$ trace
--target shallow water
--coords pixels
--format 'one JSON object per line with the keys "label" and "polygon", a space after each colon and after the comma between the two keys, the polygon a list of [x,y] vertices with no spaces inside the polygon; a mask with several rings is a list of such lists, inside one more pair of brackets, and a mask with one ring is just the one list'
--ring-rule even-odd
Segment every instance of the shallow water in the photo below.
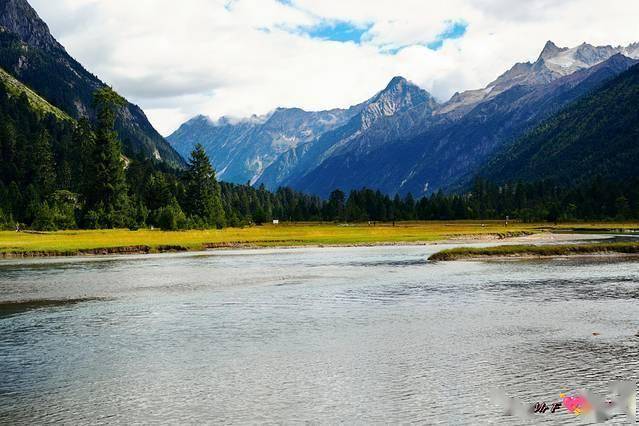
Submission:
{"label": "shallow water", "polygon": [[[583,388],[603,392],[613,380],[638,380],[639,361],[639,261],[600,258],[532,261],[430,263],[425,260],[442,246],[267,250],[89,259],[56,259],[0,262],[0,423],[293,423],[308,422],[468,424],[584,424],[585,420],[563,411],[536,415],[529,421],[508,416],[488,397],[494,387],[527,403],[558,401],[559,392]],[[626,415],[618,415],[607,424],[628,423]]]}

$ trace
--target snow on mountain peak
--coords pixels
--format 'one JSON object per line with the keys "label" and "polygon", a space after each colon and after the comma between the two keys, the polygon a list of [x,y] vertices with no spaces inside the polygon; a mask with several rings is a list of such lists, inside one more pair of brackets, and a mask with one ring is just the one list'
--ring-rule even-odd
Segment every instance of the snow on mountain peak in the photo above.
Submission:
{"label": "snow on mountain peak", "polygon": [[544,60],[548,58],[551,58],[557,55],[566,50],[569,50],[566,48],[559,48],[554,42],[550,41],[548,41],[544,47],[540,55],[539,59],[543,59]]}
{"label": "snow on mountain peak", "polygon": [[621,53],[630,58],[635,59],[639,59],[639,42],[637,42],[629,45],[624,48],[622,48],[622,52]]}
{"label": "snow on mountain peak", "polygon": [[495,97],[509,89],[519,85],[533,85],[547,83],[557,79],[574,73],[580,70],[590,68],[606,61],[618,54],[634,59],[639,59],[639,43],[635,43],[625,47],[595,46],[585,43],[572,48],[558,47],[553,41],[547,41],[539,57],[536,62],[517,63],[485,88],[456,94],[436,111],[436,114],[447,114],[455,111],[460,114],[480,103]]}
{"label": "snow on mountain peak", "polygon": [[619,47],[615,48],[611,46],[594,46],[587,43],[582,43],[581,45],[571,48],[559,48],[552,54],[541,55],[540,60],[543,60],[546,67],[561,76],[571,74],[581,69],[588,68],[603,62],[618,53],[623,53],[623,48]]}

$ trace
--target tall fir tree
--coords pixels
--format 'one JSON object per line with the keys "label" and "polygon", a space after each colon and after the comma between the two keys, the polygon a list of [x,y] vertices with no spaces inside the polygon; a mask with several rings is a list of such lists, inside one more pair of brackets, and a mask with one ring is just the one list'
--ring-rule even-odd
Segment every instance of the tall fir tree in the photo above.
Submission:
{"label": "tall fir tree", "polygon": [[32,148],[31,155],[32,178],[33,182],[44,199],[52,193],[55,188],[56,178],[55,166],[52,149],[50,141],[50,137],[43,129],[38,135],[34,141]]}
{"label": "tall fir tree", "polygon": [[188,168],[185,174],[185,185],[184,204],[186,213],[191,217],[202,221],[205,225],[221,227],[225,226],[225,216],[221,199],[221,191],[220,186],[216,179],[215,172],[206,153],[202,145],[198,144],[191,154]]}
{"label": "tall fir tree", "polygon": [[94,159],[95,155],[95,136],[91,128],[90,122],[83,117],[74,128],[72,138],[73,137],[71,158],[74,166],[72,183],[71,188],[82,195],[87,203],[92,196],[95,179],[94,173],[95,169]]}
{"label": "tall fir tree", "polygon": [[114,129],[117,111],[125,105],[125,100],[109,87],[104,87],[96,91],[94,95],[94,103],[97,113],[97,123],[95,128],[93,185],[87,197],[87,207],[94,212],[92,216],[97,215],[97,224],[101,227],[127,227],[130,223],[130,204],[128,196],[124,162],[121,151],[121,144]]}

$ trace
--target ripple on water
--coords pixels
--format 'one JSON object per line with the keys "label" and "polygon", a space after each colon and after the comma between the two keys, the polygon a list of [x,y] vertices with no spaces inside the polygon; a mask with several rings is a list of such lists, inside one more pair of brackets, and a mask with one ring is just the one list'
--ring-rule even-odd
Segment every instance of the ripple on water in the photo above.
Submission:
{"label": "ripple on water", "polygon": [[[339,423],[514,424],[526,423],[507,416],[490,401],[490,389],[497,388],[526,402],[553,401],[565,389],[605,389],[612,380],[638,380],[639,352],[638,262],[585,261],[426,263],[431,247],[388,247],[383,248],[271,251],[258,254],[184,255],[59,264],[3,265],[0,269],[0,299],[11,302],[0,310],[0,418],[11,423]],[[565,413],[533,419],[535,423],[576,424],[575,417]]]}

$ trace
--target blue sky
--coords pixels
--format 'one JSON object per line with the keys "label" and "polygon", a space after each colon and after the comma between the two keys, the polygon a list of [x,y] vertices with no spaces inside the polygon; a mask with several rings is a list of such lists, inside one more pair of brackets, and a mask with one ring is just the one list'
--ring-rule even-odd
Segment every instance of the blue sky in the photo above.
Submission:
{"label": "blue sky", "polygon": [[[302,27],[292,30],[312,38],[328,41],[343,42],[351,42],[359,44],[371,38],[370,33],[374,28],[374,24],[370,23],[364,25],[360,25],[344,21],[324,21],[309,27]],[[395,54],[403,48],[413,45],[421,44],[432,50],[437,50],[441,49],[447,40],[453,40],[461,38],[467,33],[468,24],[462,19],[451,21],[445,23],[446,28],[432,39],[426,39],[419,42],[407,45],[383,47],[380,49],[386,53]]]}
{"label": "blue sky", "polygon": [[358,26],[348,22],[340,21],[335,22],[323,22],[317,25],[307,28],[300,28],[300,31],[312,38],[315,38],[323,40],[329,40],[339,42],[353,42],[358,44],[362,42],[362,39],[367,32],[371,30],[372,24],[362,26]]}
{"label": "blue sky", "polygon": [[443,45],[446,40],[451,40],[458,39],[464,36],[467,32],[468,24],[462,20],[450,22],[446,30],[439,34],[438,35],[435,40],[431,41],[427,44],[427,47],[433,50],[437,50],[441,49]]}

